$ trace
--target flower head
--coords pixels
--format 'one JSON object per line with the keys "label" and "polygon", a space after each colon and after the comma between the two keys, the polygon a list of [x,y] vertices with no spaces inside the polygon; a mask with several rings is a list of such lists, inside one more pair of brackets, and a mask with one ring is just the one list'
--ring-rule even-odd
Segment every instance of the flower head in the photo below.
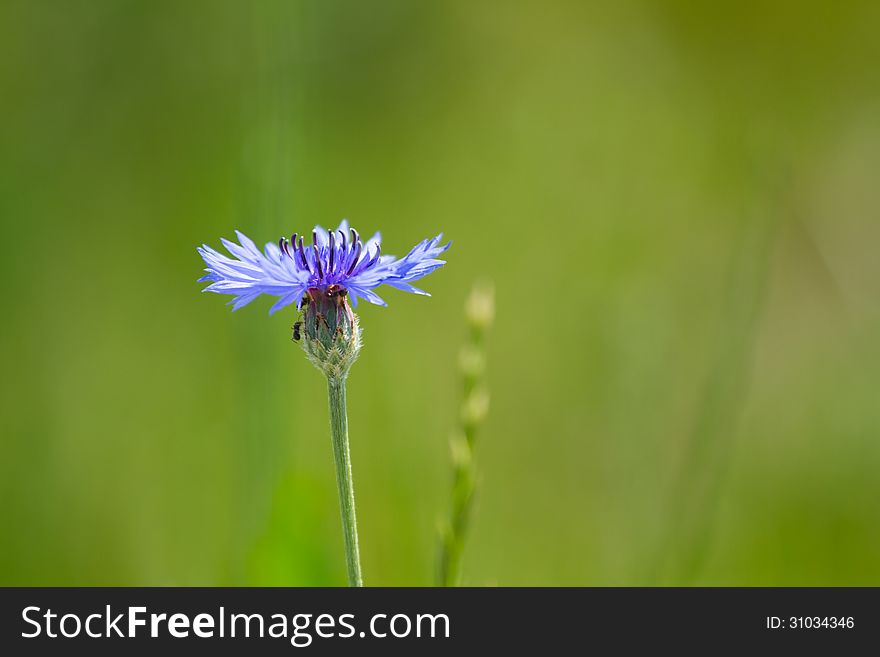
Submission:
{"label": "flower head", "polygon": [[335,231],[328,231],[317,225],[312,232],[310,244],[295,233],[290,239],[283,238],[277,243],[268,243],[262,252],[242,232],[236,231],[239,244],[225,239],[220,240],[233,257],[226,256],[206,245],[197,249],[207,266],[207,274],[198,280],[212,282],[204,291],[234,295],[231,304],[235,310],[248,304],[262,294],[280,297],[270,310],[270,314],[293,303],[300,309],[304,300],[328,297],[347,297],[355,307],[359,297],[378,305],[387,305],[373,290],[383,284],[416,294],[429,295],[410,284],[446,263],[436,258],[451,244],[440,245],[442,234],[418,243],[403,259],[381,254],[379,232],[364,243],[358,233],[344,219]]}

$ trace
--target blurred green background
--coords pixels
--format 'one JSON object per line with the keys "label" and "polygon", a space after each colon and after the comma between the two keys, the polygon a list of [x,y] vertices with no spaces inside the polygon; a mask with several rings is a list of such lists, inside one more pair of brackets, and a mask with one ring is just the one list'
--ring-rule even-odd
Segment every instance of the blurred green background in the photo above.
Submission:
{"label": "blurred green background", "polygon": [[231,314],[222,297],[200,293],[198,245],[242,230],[259,243],[346,217],[364,234],[381,228],[387,252],[403,255],[415,242],[442,230],[454,242],[445,267],[424,281],[432,300],[387,290],[389,309],[360,305],[366,346],[349,382],[349,414],[365,579],[371,585],[431,584],[437,528],[449,495],[448,437],[456,422],[459,388],[454,360],[465,335],[462,304],[475,279],[494,280],[498,307],[489,353],[492,409],[479,443],[480,491],[464,563],[464,583],[480,585],[622,585],[655,584],[783,585],[880,584],[880,439],[880,3],[874,2],[433,2],[5,1],[0,6],[0,205],[4,240],[0,484],[0,585],[340,585],[346,582],[323,380],[290,340],[293,311],[267,317],[268,298]]}

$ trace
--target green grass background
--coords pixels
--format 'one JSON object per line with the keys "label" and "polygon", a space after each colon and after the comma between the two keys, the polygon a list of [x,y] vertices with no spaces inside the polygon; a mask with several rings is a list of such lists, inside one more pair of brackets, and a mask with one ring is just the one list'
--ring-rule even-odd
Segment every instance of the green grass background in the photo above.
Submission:
{"label": "green grass background", "polygon": [[290,340],[293,312],[267,317],[268,299],[231,314],[220,296],[200,294],[198,246],[241,229],[260,243],[347,217],[364,233],[382,229],[387,252],[403,255],[414,242],[443,230],[454,242],[447,266],[424,281],[431,300],[388,290],[389,308],[360,307],[366,347],[349,380],[349,414],[365,579],[371,585],[431,584],[437,523],[445,508],[449,483],[448,435],[455,425],[459,390],[454,361],[465,332],[461,307],[473,280],[486,276],[497,285],[497,320],[490,339],[491,412],[479,444],[480,492],[465,558],[464,582],[479,585],[616,585],[661,584],[780,585],[880,584],[880,71],[880,3],[864,2],[439,2],[6,1],[0,5],[0,199],[3,299],[0,327],[0,585],[342,585],[345,575],[323,380]]}

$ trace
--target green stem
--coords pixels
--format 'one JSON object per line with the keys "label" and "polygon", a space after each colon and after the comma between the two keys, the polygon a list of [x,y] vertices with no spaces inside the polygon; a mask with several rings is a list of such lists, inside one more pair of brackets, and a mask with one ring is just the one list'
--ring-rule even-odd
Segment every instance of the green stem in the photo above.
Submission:
{"label": "green stem", "polygon": [[466,462],[457,464],[454,469],[450,521],[441,538],[441,550],[438,579],[438,585],[447,587],[458,586],[461,578],[461,563],[474,491],[474,475],[469,443],[460,441],[452,447],[457,451],[466,450],[467,456],[461,455]]}
{"label": "green stem", "polygon": [[355,504],[348,436],[346,404],[346,393],[345,378],[338,379],[328,377],[328,390],[332,440],[343,529],[349,585],[353,587],[363,586],[359,553]]}

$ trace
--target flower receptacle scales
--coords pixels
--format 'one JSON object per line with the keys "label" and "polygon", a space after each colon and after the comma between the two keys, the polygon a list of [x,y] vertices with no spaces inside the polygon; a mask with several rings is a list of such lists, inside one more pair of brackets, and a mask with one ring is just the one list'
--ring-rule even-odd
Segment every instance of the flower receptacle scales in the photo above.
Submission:
{"label": "flower receptacle scales", "polygon": [[324,292],[317,288],[310,288],[302,304],[301,343],[309,360],[329,378],[340,380],[345,378],[351,366],[358,357],[361,346],[361,333],[358,317],[353,312],[346,299],[347,294],[344,289],[337,288]]}

